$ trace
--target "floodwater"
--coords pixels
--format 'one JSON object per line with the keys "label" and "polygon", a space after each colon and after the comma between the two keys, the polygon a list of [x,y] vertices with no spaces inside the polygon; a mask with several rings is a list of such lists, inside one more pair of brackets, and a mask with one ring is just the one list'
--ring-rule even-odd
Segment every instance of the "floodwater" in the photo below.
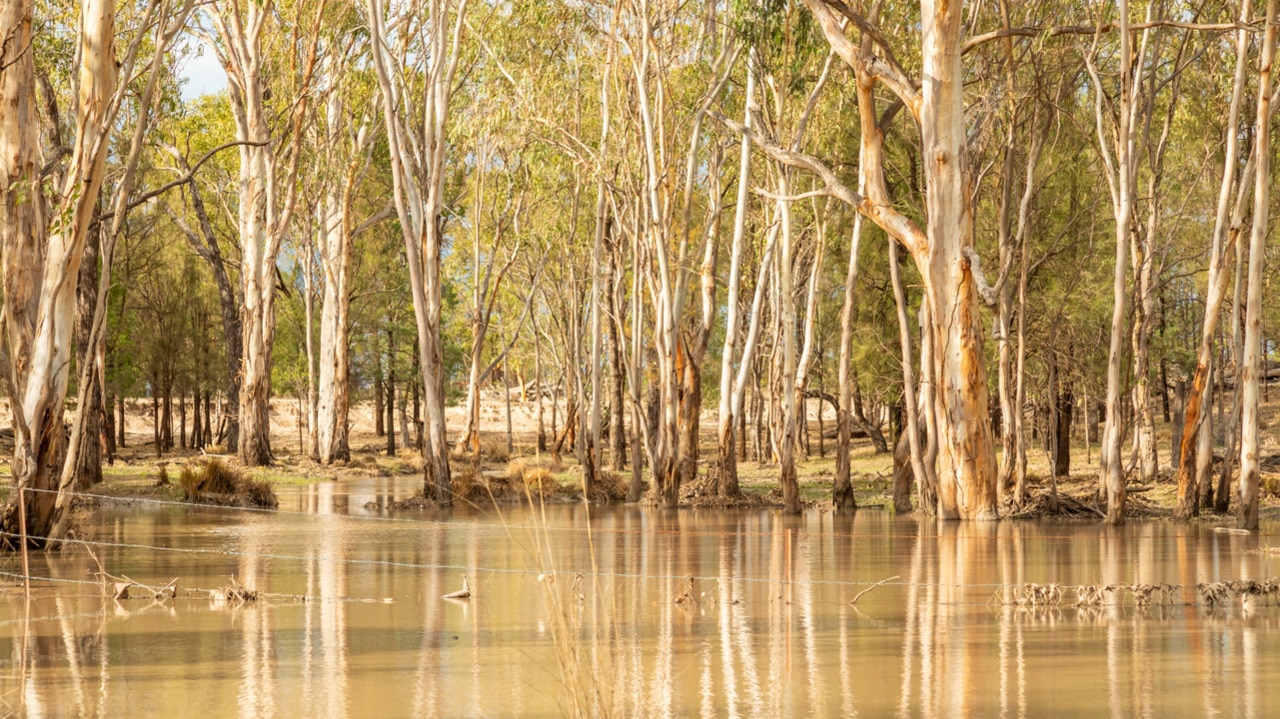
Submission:
{"label": "floodwater", "polygon": [[[598,692],[613,715],[630,717],[973,716],[1268,716],[1264,691],[1280,679],[1280,607],[1244,607],[1235,599],[1210,611],[1196,601],[1195,583],[1280,576],[1267,536],[1244,536],[1166,522],[1133,522],[1117,530],[1084,523],[939,524],[868,508],[851,517],[813,512],[791,519],[770,511],[717,512],[563,506],[403,514],[389,520],[364,505],[413,492],[411,480],[369,480],[285,488],[279,513],[106,504],[87,520],[86,537],[108,573],[155,586],[176,578],[181,589],[221,588],[233,574],[242,586],[279,595],[241,606],[184,594],[176,599],[104,599],[92,576],[98,565],[83,546],[56,556],[33,555],[32,574],[57,579],[37,581],[39,599],[0,598],[0,713],[39,717],[536,717],[569,715],[574,699]],[[1139,608],[1124,589],[1098,607],[1074,607],[1077,584],[1182,584],[1173,601]],[[1030,582],[1069,585],[1059,607],[1015,607],[1009,585]],[[474,595],[465,603],[440,598],[460,587],[466,573]],[[0,559],[2,571],[21,572],[16,557]],[[579,680],[561,670],[577,662]]]}

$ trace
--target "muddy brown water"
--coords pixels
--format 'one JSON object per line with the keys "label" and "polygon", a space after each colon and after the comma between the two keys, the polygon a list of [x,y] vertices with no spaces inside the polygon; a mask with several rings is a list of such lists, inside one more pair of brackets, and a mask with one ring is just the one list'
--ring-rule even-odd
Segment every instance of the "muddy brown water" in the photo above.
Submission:
{"label": "muddy brown water", "polygon": [[[222,587],[231,575],[258,592],[312,597],[306,602],[275,595],[244,606],[214,602],[203,593],[164,601],[104,599],[92,579],[97,565],[84,549],[33,557],[32,574],[63,581],[36,581],[37,599],[0,598],[0,713],[40,717],[534,717],[563,715],[596,682],[615,717],[888,716],[1275,716],[1265,693],[1280,677],[1280,606],[1245,607],[1233,599],[1209,612],[1189,589],[1144,608],[1119,589],[1098,607],[1073,607],[1077,584],[1196,583],[1280,576],[1280,559],[1265,551],[1277,527],[1249,537],[1167,522],[1134,522],[1115,530],[1090,523],[1022,522],[943,524],[866,509],[851,517],[813,512],[791,519],[769,511],[668,512],[630,507],[557,506],[403,514],[388,522],[364,505],[412,493],[413,479],[381,479],[284,488],[280,514],[138,505],[104,505],[87,522],[95,553],[111,573],[158,586],[175,577],[186,590]],[[1067,592],[1058,608],[1009,605],[1010,583],[1058,583]],[[472,598],[464,603],[440,598],[461,587],[464,572],[471,578]],[[584,680],[565,679],[563,658],[575,650]],[[17,558],[0,559],[2,571],[21,572]]]}

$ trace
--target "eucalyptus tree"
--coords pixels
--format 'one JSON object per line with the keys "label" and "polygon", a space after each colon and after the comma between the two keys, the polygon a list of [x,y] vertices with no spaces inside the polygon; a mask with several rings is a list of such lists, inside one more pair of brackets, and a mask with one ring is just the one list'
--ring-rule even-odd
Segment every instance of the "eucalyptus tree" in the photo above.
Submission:
{"label": "eucalyptus tree", "polygon": [[[275,332],[276,265],[283,239],[290,229],[298,194],[298,172],[302,157],[303,127],[319,58],[319,33],[325,0],[293,4],[294,18],[285,18],[273,1],[243,4],[227,0],[212,3],[205,15],[213,27],[195,29],[218,58],[226,73],[239,153],[237,225],[241,255],[242,353],[238,455],[242,462],[253,467],[271,462],[270,425],[271,356]],[[293,21],[295,41],[291,47],[284,32],[270,32]],[[277,92],[284,111],[270,103]],[[278,112],[285,120],[277,127],[271,125]],[[279,46],[264,45],[264,40],[281,42]]]}
{"label": "eucalyptus tree", "polygon": [[[676,507],[681,485],[696,477],[698,446],[698,418],[701,407],[701,365],[716,312],[714,270],[719,244],[721,179],[714,171],[699,178],[700,164],[719,170],[715,145],[703,155],[703,124],[711,105],[727,85],[739,48],[724,31],[677,3],[640,1],[623,4],[623,17],[617,19],[615,36],[629,65],[634,101],[634,141],[642,153],[637,175],[640,179],[641,246],[647,255],[650,293],[655,309],[653,344],[656,355],[659,417],[652,469],[655,499],[663,506]],[[670,83],[677,67],[685,67],[693,87],[703,87],[685,107],[668,100],[676,92]],[[690,331],[684,331],[686,307],[696,267],[700,280],[701,310]],[[708,195],[699,233],[694,232],[694,204],[699,188]],[[687,126],[687,150],[679,148]]]}
{"label": "eucalyptus tree", "polygon": [[440,254],[443,246],[443,218],[448,121],[462,41],[461,36],[468,0],[418,0],[399,6],[399,15],[387,19],[382,0],[366,0],[373,64],[378,79],[393,181],[393,196],[405,246],[417,334],[417,355],[425,396],[426,430],[424,438],[424,492],[442,505],[452,502],[444,410],[444,371],[440,332],[441,318]]}
{"label": "eucalyptus tree", "polygon": [[1260,56],[1255,127],[1257,164],[1253,205],[1253,219],[1250,236],[1246,307],[1244,318],[1243,358],[1238,379],[1242,387],[1241,394],[1240,502],[1238,508],[1237,527],[1257,531],[1259,524],[1258,515],[1260,462],[1259,451],[1259,378],[1264,369],[1261,356],[1262,336],[1262,271],[1265,260],[1265,246],[1269,213],[1270,163],[1271,146],[1270,142],[1271,104],[1273,90],[1271,77],[1277,34],[1277,0],[1267,0],[1266,21]]}
{"label": "eucalyptus tree", "polygon": [[[1227,252],[1244,245],[1240,240],[1251,172],[1256,166],[1256,155],[1251,155],[1243,173],[1238,169],[1241,131],[1240,122],[1248,65],[1250,31],[1243,27],[1236,31],[1235,64],[1224,133],[1223,166],[1214,218],[1203,323],[1194,372],[1185,409],[1182,442],[1175,450],[1180,456],[1177,463],[1178,491],[1175,516],[1186,519],[1199,513],[1201,497],[1212,498],[1212,424],[1210,418],[1214,347],[1219,322],[1231,275]],[[1243,0],[1239,7],[1239,20],[1242,25],[1250,21],[1251,0]]]}
{"label": "eucalyptus tree", "polygon": [[[0,173],[4,198],[0,205],[0,270],[4,288],[5,374],[15,425],[14,483],[20,490],[4,509],[4,525],[38,537],[59,537],[66,532],[70,489],[78,467],[79,434],[83,433],[85,412],[75,419],[70,455],[64,457],[63,409],[71,360],[78,277],[97,207],[113,135],[126,92],[134,75],[140,49],[149,38],[155,38],[144,98],[149,101],[162,68],[164,48],[187,18],[185,9],[174,15],[174,5],[158,0],[133,9],[136,30],[118,57],[115,47],[117,10],[114,0],[83,0],[75,27],[77,67],[76,126],[69,145],[42,149],[36,93],[33,6],[26,0],[16,0],[0,8],[0,37],[6,37],[0,56]],[[114,201],[113,233],[119,228],[139,153],[131,149]],[[93,346],[105,323],[105,297],[109,279],[103,278],[88,344]],[[80,365],[80,409],[85,408],[92,362]],[[133,145],[138,146],[148,113],[145,103],[134,126]],[[45,117],[56,128],[61,118]],[[46,182],[54,187],[46,196]],[[26,497],[24,489],[38,490]]]}
{"label": "eucalyptus tree", "polygon": [[774,160],[814,172],[835,195],[869,217],[912,254],[924,282],[929,318],[929,339],[934,349],[928,380],[937,380],[938,390],[931,405],[936,417],[939,467],[939,513],[946,518],[988,519],[997,517],[994,440],[988,412],[987,380],[980,315],[980,271],[973,245],[973,208],[968,186],[971,172],[967,158],[967,132],[962,69],[962,8],[959,4],[922,2],[920,20],[921,76],[930,79],[923,87],[898,62],[886,39],[872,24],[842,2],[837,6],[849,21],[871,37],[879,55],[863,53],[845,33],[846,24],[824,0],[804,0],[835,51],[853,69],[867,74],[872,88],[881,84],[893,93],[919,128],[921,145],[930,149],[922,159],[926,193],[926,224],[923,228],[895,207],[888,194],[882,158],[883,134],[876,125],[877,116],[862,117],[862,159],[868,175],[865,196],[846,186],[828,166],[811,155],[781,147],[752,130],[754,140]]}
{"label": "eucalyptus tree", "polygon": [[362,187],[369,186],[378,127],[376,113],[379,99],[365,78],[353,71],[353,66],[366,57],[367,46],[355,31],[331,37],[324,68],[327,97],[323,105],[323,120],[317,133],[322,135],[316,159],[322,168],[321,199],[317,206],[316,244],[321,277],[317,398],[315,410],[316,458],[323,464],[350,459],[349,414],[351,392],[350,377],[351,285],[353,244],[357,236],[374,227],[389,212],[373,207],[367,208],[365,217],[358,216]]}

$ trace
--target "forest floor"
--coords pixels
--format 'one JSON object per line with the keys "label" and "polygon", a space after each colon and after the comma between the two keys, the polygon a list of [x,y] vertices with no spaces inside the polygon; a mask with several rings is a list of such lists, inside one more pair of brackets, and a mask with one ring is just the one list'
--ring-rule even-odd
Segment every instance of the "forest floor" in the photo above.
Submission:
{"label": "forest floor", "polygon": [[[470,486],[466,496],[474,501],[486,501],[490,487],[511,490],[521,476],[543,497],[567,500],[581,498],[581,470],[572,452],[565,450],[558,458],[537,449],[535,403],[512,401],[512,451],[508,452],[505,403],[491,399],[481,402],[481,483],[474,482],[470,458],[453,458],[454,476]],[[386,454],[387,438],[375,435],[371,406],[360,404],[352,410],[351,461],[324,468],[301,454],[297,404],[282,400],[272,405],[274,466],[248,469],[247,475],[277,485],[363,477],[417,475],[423,468],[418,452],[398,441],[395,455]],[[127,408],[126,443],[113,465],[104,466],[104,482],[91,492],[122,497],[181,498],[182,490],[175,481],[158,484],[162,472],[173,481],[184,466],[194,466],[225,451],[217,446],[204,451],[176,448],[157,458],[149,405],[139,400]],[[835,460],[835,439],[820,439],[815,404],[810,406],[810,456],[799,455],[797,470],[802,498],[808,506],[829,510]],[[852,480],[859,505],[892,511],[892,455],[887,453],[876,454],[868,439],[854,439],[851,461]],[[1071,475],[1057,478],[1061,515],[1088,517],[1098,514],[1091,497],[1097,485],[1097,443],[1086,446],[1080,433],[1072,447]],[[1130,513],[1139,516],[1170,516],[1176,495],[1175,477],[1169,463],[1171,448],[1169,424],[1157,423],[1161,470],[1156,482],[1140,486],[1131,480]],[[1261,419],[1263,442],[1263,518],[1280,518],[1280,403],[1265,404]],[[776,463],[739,459],[740,484],[753,506],[780,506]],[[1047,508],[1050,486],[1048,455],[1038,438],[1028,438],[1028,484],[1034,500],[1025,516],[1041,516]],[[701,418],[700,482],[713,475],[716,455],[714,411]],[[615,498],[625,493],[631,470],[613,471],[605,451],[606,477]],[[448,426],[454,430],[462,425],[463,408],[449,408]],[[1201,518],[1221,524],[1229,517],[1208,511]],[[548,445],[552,443],[550,405],[544,415]],[[829,433],[835,426],[829,410],[823,426]],[[717,506],[717,502],[692,498],[697,506]],[[0,465],[0,476],[9,474],[7,463]],[[504,491],[508,499],[524,493]]]}

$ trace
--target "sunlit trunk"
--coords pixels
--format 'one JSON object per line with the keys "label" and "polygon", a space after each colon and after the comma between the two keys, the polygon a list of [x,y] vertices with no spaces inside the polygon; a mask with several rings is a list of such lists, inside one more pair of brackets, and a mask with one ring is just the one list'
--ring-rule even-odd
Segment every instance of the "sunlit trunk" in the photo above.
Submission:
{"label": "sunlit trunk", "polygon": [[1120,95],[1116,104],[1117,116],[1115,124],[1114,161],[1104,126],[1103,88],[1093,61],[1097,46],[1085,57],[1094,88],[1096,131],[1110,186],[1115,220],[1115,257],[1113,271],[1113,309],[1110,333],[1107,376],[1106,422],[1100,444],[1101,471],[1099,478],[1099,491],[1107,500],[1107,523],[1118,524],[1124,521],[1126,496],[1122,442],[1123,437],[1122,388],[1128,294],[1126,284],[1134,208],[1135,158],[1133,134],[1140,104],[1135,97],[1135,88],[1141,88],[1141,63],[1135,76],[1129,24],[1129,8],[1127,0],[1120,0],[1118,9],[1120,78]]}
{"label": "sunlit trunk", "polygon": [[1277,30],[1276,25],[1277,0],[1268,0],[1259,79],[1257,118],[1255,126],[1257,166],[1255,183],[1253,224],[1250,239],[1244,337],[1243,360],[1238,379],[1242,387],[1240,470],[1240,505],[1238,509],[1237,527],[1254,531],[1258,529],[1259,476],[1260,472],[1259,381],[1263,368],[1261,352],[1262,334],[1262,272],[1265,261],[1265,245],[1269,212],[1270,156],[1270,126],[1271,76]]}
{"label": "sunlit trunk", "polygon": [[[208,15],[223,43],[215,51],[226,72],[231,109],[240,150],[237,229],[241,252],[242,328],[239,459],[247,466],[261,466],[271,463],[270,424],[271,367],[275,332],[276,265],[282,239],[289,227],[296,201],[302,124],[307,112],[308,87],[316,64],[318,34],[309,35],[309,50],[301,59],[297,102],[291,109],[289,141],[287,148],[273,141],[269,120],[268,71],[262,48],[264,29],[274,16],[273,8],[250,3],[243,10],[237,5],[220,7]],[[280,168],[277,161],[287,156],[287,164]],[[318,30],[318,15],[311,30]]]}
{"label": "sunlit trunk", "polygon": [[[909,249],[923,280],[929,316],[928,339],[934,348],[926,380],[937,383],[929,410],[938,431],[929,438],[938,447],[939,512],[947,518],[988,519],[997,517],[995,444],[988,409],[988,394],[973,234],[972,180],[968,161],[961,58],[962,8],[959,3],[925,1],[921,3],[921,89],[896,65],[877,66],[874,77],[900,98],[920,125],[925,193],[926,226],[923,230],[893,208],[884,176],[883,158],[879,152],[864,155],[861,163],[868,171],[866,198],[841,184],[836,174],[813,158],[765,144],[761,147],[777,160],[816,172],[834,194],[880,225],[889,235]],[[867,54],[859,51],[845,35],[842,21],[820,0],[805,0],[833,49],[854,69],[869,73]]]}
{"label": "sunlit trunk", "polygon": [[[782,347],[781,390],[782,433],[778,443],[779,461],[779,477],[785,513],[800,513],[800,506],[795,461],[796,414],[798,410],[796,374],[797,362],[795,329],[796,323],[792,271],[794,253],[790,201],[780,199],[781,240],[776,272],[778,277],[777,288],[780,303],[779,330]],[[782,168],[779,173],[778,193],[781,198],[789,196],[788,170]]]}
{"label": "sunlit trunk", "polygon": [[[1178,467],[1176,517],[1186,519],[1199,514],[1199,490],[1208,489],[1212,427],[1209,421],[1209,404],[1213,367],[1213,346],[1223,302],[1226,296],[1229,275],[1226,253],[1238,240],[1237,233],[1228,224],[1239,146],[1239,123],[1246,74],[1249,34],[1245,29],[1237,32],[1235,73],[1226,127],[1224,160],[1211,245],[1208,290],[1196,367],[1190,385],[1183,421],[1183,437],[1179,448],[1181,459]],[[1243,0],[1240,11],[1241,22],[1248,22],[1251,0]]]}
{"label": "sunlit trunk", "polygon": [[[431,0],[424,21],[424,32],[430,51],[413,57],[413,62],[424,62],[425,90],[421,108],[415,106],[411,90],[401,84],[404,76],[392,63],[405,56],[389,47],[381,0],[367,0],[375,72],[381,93],[393,184],[393,197],[405,246],[417,334],[417,349],[423,382],[426,430],[424,440],[424,493],[443,505],[452,501],[444,407],[443,349],[440,337],[441,311],[440,253],[442,248],[446,130],[467,0],[460,0],[450,29],[450,3],[446,0]],[[415,122],[412,118],[424,115],[427,122]],[[408,40],[398,35],[393,41],[402,43]]]}
{"label": "sunlit trunk", "polygon": [[943,518],[994,519],[997,515],[995,450],[989,412],[983,336],[977,288],[970,259],[973,245],[973,210],[971,202],[961,60],[962,8],[959,3],[926,1],[921,3],[924,83],[921,98],[921,134],[925,175],[928,248],[926,262],[916,261],[927,270],[925,287],[929,299],[934,352],[934,375],[938,384],[934,402],[939,444],[938,480],[939,512]]}
{"label": "sunlit trunk", "polygon": [[48,216],[41,187],[30,180],[41,175],[41,162],[34,84],[32,6],[25,0],[16,0],[0,7],[0,37],[6,38],[0,56],[0,182],[4,188],[0,208],[0,265],[4,289],[4,323],[15,440],[12,476],[16,487],[44,491],[27,494],[23,510],[12,500],[6,506],[3,523],[8,532],[24,524],[29,535],[46,536],[50,533],[57,485],[62,468],[64,428],[63,409],[73,348],[77,285],[86,238],[102,182],[110,137],[116,82],[114,36],[115,0],[83,0],[80,19],[79,78],[74,145],[60,191],[61,201]]}
{"label": "sunlit trunk", "polygon": [[[749,202],[751,145],[749,137],[745,133],[741,140],[733,235],[727,284],[725,337],[722,349],[717,434],[718,493],[722,496],[737,496],[740,492],[738,481],[734,428],[735,410],[733,399],[735,392],[735,357],[741,320],[739,316],[739,299],[746,228],[746,218]],[[755,72],[748,58],[743,114],[745,126],[751,127],[751,106],[755,99]]]}
{"label": "sunlit trunk", "polygon": [[[350,459],[349,430],[350,376],[350,290],[349,283],[353,237],[352,216],[357,181],[366,147],[369,143],[367,116],[356,132],[351,156],[345,168],[340,191],[333,184],[328,187],[322,202],[318,244],[322,275],[318,393],[316,411],[316,442],[319,461],[324,464]],[[327,105],[327,138],[331,145],[340,141],[344,108],[341,94],[333,91]]]}

